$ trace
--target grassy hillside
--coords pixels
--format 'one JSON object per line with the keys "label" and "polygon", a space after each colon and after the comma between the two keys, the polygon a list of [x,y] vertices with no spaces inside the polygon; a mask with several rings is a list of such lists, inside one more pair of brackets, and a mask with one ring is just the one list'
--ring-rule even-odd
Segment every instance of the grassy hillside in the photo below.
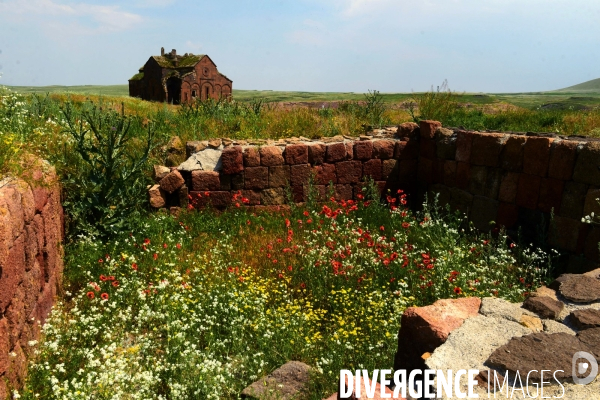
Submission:
{"label": "grassy hillside", "polygon": [[588,81],[576,85],[561,89],[555,91],[555,92],[584,93],[600,93],[600,78]]}

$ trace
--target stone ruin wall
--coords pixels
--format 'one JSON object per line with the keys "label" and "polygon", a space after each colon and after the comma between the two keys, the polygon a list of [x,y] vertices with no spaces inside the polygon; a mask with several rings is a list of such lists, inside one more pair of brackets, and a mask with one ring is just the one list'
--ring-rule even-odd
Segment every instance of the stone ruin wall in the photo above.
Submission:
{"label": "stone ruin wall", "polygon": [[55,297],[61,286],[63,265],[62,256],[63,224],[63,212],[60,200],[60,191],[55,174],[49,166],[43,174],[41,164],[27,180],[34,183],[29,184],[22,180],[8,178],[0,182],[0,399],[7,398],[11,390],[21,388],[27,372],[27,359],[32,355],[35,348],[34,341],[39,340],[41,328],[47,317],[54,302]]}
{"label": "stone ruin wall", "polygon": [[201,208],[209,204],[221,208],[231,205],[234,194],[239,192],[251,207],[276,206],[286,203],[285,191],[289,186],[294,202],[305,202],[308,179],[312,174],[321,199],[325,199],[328,186],[332,183],[336,199],[356,199],[363,186],[365,177],[372,177],[382,193],[403,188],[409,195],[409,204],[415,209],[421,205],[425,195],[439,194],[439,201],[465,213],[477,228],[487,231],[494,228],[490,221],[511,230],[520,226],[527,241],[541,235],[553,246],[570,253],[569,266],[579,270],[592,270],[599,261],[600,228],[580,222],[582,217],[591,213],[600,214],[596,198],[600,198],[600,141],[581,137],[563,137],[552,134],[481,132],[444,128],[437,121],[421,121],[420,125],[406,122],[397,127],[375,130],[359,137],[340,136],[316,140],[301,138],[274,140],[236,141],[227,139],[187,143],[187,160],[177,168],[155,167],[156,185],[150,188],[151,205],[157,208],[175,206]]}

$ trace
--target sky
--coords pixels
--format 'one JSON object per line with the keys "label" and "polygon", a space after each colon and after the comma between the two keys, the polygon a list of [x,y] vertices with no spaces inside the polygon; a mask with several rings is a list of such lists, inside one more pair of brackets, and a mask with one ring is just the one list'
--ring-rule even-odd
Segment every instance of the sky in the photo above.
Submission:
{"label": "sky", "polygon": [[498,93],[554,90],[600,77],[600,1],[596,0],[196,0],[71,1],[67,0],[0,0],[0,84],[29,86],[126,84],[151,55],[159,55],[161,47],[183,53],[208,54],[221,72],[233,80],[233,89],[351,92],[374,90],[385,92],[425,91],[446,81],[452,91]]}

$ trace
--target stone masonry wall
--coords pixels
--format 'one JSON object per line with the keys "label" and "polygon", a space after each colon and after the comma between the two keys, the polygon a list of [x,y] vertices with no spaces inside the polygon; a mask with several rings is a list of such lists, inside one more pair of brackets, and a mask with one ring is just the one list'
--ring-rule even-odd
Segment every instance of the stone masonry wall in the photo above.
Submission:
{"label": "stone masonry wall", "polygon": [[[596,267],[599,260],[598,244],[600,240],[600,229],[581,222],[582,217],[594,212],[599,214],[600,206],[596,199],[600,197],[600,141],[581,137],[562,137],[551,134],[479,132],[442,128],[438,121],[422,121],[420,125],[420,152],[418,168],[418,180],[420,184],[420,192],[439,193],[441,204],[450,203],[454,208],[465,212],[477,228],[490,231],[490,221],[495,221],[496,227],[503,226],[510,230],[519,226],[527,239],[544,234],[551,245],[571,253],[569,264],[574,269],[590,270]],[[553,212],[553,222],[549,223]]]}
{"label": "stone masonry wall", "polygon": [[400,188],[407,192],[410,206],[419,207],[426,195],[438,194],[440,203],[464,212],[477,228],[486,231],[504,226],[510,231],[520,227],[526,241],[541,239],[570,254],[569,266],[576,270],[590,270],[596,267],[599,260],[600,228],[581,222],[582,217],[591,213],[600,214],[600,206],[596,200],[600,195],[600,141],[581,137],[562,137],[551,134],[482,132],[443,128],[437,121],[421,121],[420,125],[406,122],[397,127],[375,130],[359,137],[337,137],[314,140],[295,138],[276,141],[235,141],[227,139],[187,143],[187,160],[177,168],[155,167],[156,184],[150,190],[150,203],[155,208],[176,206],[198,208],[210,205],[223,208],[235,203],[251,206],[277,206],[286,203],[285,188],[290,187],[294,202],[305,202],[309,178],[312,174],[321,199],[325,198],[329,184],[333,185],[335,198],[344,200],[357,199],[364,185],[364,178],[369,177],[374,180],[382,193]]}
{"label": "stone masonry wall", "polygon": [[35,344],[40,335],[40,330],[53,304],[55,296],[60,287],[63,267],[62,257],[63,217],[59,187],[54,172],[48,167],[47,172],[42,173],[42,162],[28,180],[35,183],[31,185],[21,180],[7,178],[0,182],[0,399],[6,399],[11,390],[22,386],[27,370],[27,358],[32,355]]}

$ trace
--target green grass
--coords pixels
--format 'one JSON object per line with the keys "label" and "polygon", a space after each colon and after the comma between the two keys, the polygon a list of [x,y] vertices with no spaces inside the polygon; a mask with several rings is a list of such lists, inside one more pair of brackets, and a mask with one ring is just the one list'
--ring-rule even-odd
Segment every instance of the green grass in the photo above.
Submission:
{"label": "green grass", "polygon": [[566,92],[570,93],[583,92],[589,92],[596,93],[600,92],[600,78],[598,78],[565,88],[557,90],[555,92]]}

